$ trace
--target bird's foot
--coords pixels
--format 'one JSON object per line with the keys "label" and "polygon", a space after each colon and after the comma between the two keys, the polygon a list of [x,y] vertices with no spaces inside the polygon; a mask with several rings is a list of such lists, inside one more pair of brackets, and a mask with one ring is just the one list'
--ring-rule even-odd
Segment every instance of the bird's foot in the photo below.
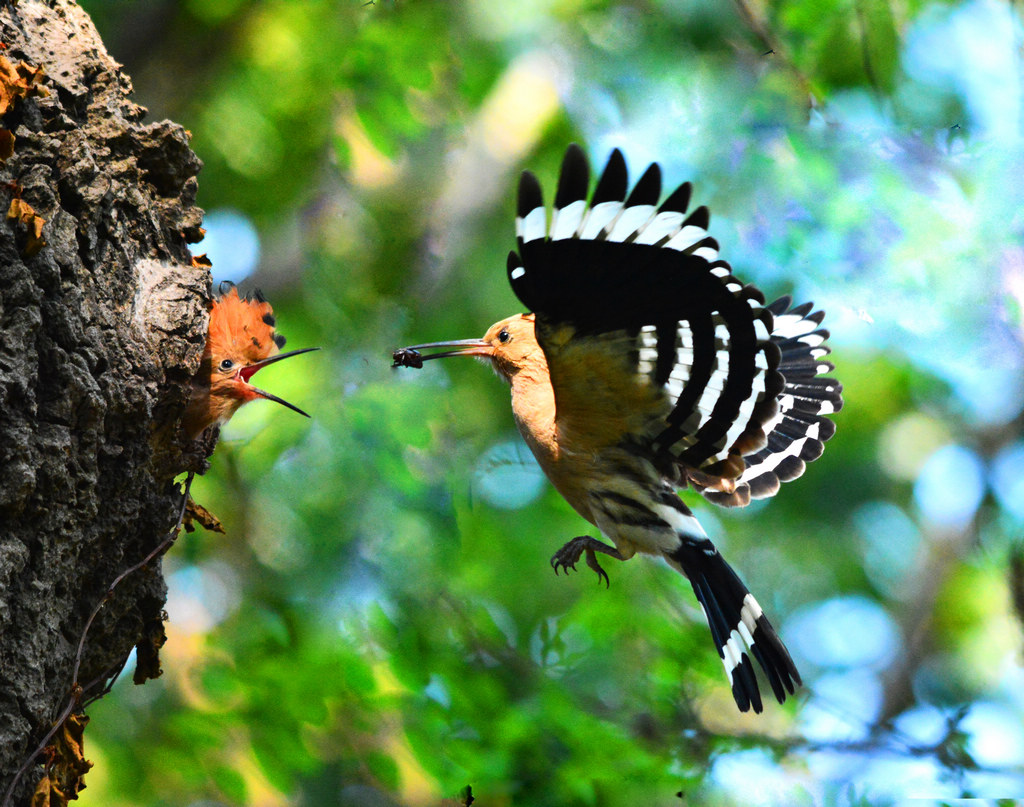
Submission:
{"label": "bird's foot", "polygon": [[611,584],[608,576],[597,560],[596,552],[600,552],[619,560],[626,560],[617,549],[609,546],[587,535],[576,537],[567,543],[553,555],[550,562],[557,575],[560,569],[564,569],[567,575],[570,569],[575,570],[575,566],[579,559],[585,553],[587,565],[598,574],[599,581],[604,581],[607,588]]}

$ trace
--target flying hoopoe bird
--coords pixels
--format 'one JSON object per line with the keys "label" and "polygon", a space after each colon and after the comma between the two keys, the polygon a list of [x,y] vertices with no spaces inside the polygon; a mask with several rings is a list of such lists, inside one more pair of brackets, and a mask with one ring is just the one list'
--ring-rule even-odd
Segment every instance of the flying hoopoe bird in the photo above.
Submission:
{"label": "flying hoopoe bird", "polygon": [[[841,409],[841,384],[821,374],[831,372],[822,311],[811,313],[811,303],[791,308],[788,296],[766,306],[762,292],[737,280],[707,233],[709,210],[701,206],[686,216],[692,186],[686,182],[660,204],[660,166],[651,165],[630,193],[624,156],[615,149],[588,203],[589,168],[581,148],[571,144],[563,161],[550,227],[536,176],[524,171],[519,187],[516,228],[519,251],[510,253],[506,270],[514,293],[532,313],[515,315],[492,325],[482,339],[424,344],[394,351],[394,365],[421,367],[423,361],[450,356],[476,356],[489,360],[497,374],[510,384],[513,414],[519,430],[551,482],[576,511],[615,544],[611,546],[586,534],[569,541],[550,559],[555,571],[573,569],[580,556],[608,584],[596,553],[624,561],[638,552],[662,557],[691,581],[740,710],[762,712],[762,701],[750,656],[757,660],[780,704],[802,682],[789,654],[755,598],[713,545],[676,490],[690,486],[718,505],[734,508],[777,493],[782,482],[798,478],[834,432],[834,424],[823,416]],[[426,356],[420,350],[449,348]]]}
{"label": "flying hoopoe bird", "polygon": [[240,297],[234,284],[225,292],[222,283],[222,294],[211,303],[208,338],[199,371],[193,380],[192,396],[183,421],[188,439],[196,439],[208,426],[225,424],[244,403],[261,398],[277,402],[307,417],[307,413],[284,400],[252,385],[249,380],[258,370],[283,359],[320,349],[307,348],[281,353],[279,349],[285,345],[285,337],[276,333],[274,311],[258,291],[252,296]]}

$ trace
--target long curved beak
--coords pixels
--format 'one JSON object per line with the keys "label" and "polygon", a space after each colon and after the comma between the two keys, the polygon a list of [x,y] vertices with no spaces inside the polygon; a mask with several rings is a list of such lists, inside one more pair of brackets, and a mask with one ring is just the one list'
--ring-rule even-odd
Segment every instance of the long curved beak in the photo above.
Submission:
{"label": "long curved beak", "polygon": [[244,367],[239,371],[241,378],[248,383],[251,376],[261,369],[283,359],[314,351],[319,350],[319,347],[310,347],[276,354],[268,358]]}
{"label": "long curved beak", "polygon": [[249,386],[252,392],[261,397],[278,403],[308,418],[310,415],[296,406],[276,396],[250,384],[250,377],[261,369],[283,359],[318,350],[319,346],[294,350],[277,354],[268,358],[242,368],[239,372],[239,378]]}
{"label": "long curved beak", "polygon": [[[442,342],[426,343],[397,349],[393,353],[393,367],[410,367],[421,368],[424,361],[455,356],[467,356],[490,357],[493,352],[493,347],[486,341],[479,339],[467,339]],[[453,348],[442,352],[425,355],[421,355],[421,350]]]}

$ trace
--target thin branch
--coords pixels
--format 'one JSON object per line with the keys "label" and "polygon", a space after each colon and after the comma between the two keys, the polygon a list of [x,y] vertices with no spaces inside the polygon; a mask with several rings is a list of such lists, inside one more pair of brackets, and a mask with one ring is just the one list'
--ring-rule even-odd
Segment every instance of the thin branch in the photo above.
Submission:
{"label": "thin branch", "polygon": [[819,106],[818,100],[815,95],[811,83],[790,56],[788,51],[772,30],[766,21],[757,16],[746,0],[733,0],[741,19],[758,39],[764,48],[763,57],[774,55],[795,77],[802,91],[809,100],[811,109]]}
{"label": "thin branch", "polygon": [[[108,677],[113,667],[83,687],[78,682],[86,638],[99,611],[112,595],[115,589],[124,579],[147,565],[158,556],[167,551],[174,542],[180,532],[189,499],[190,489],[194,476],[194,472],[189,472],[185,485],[179,514],[175,525],[164,539],[144,558],[118,575],[90,614],[81,635],[72,672],[69,700],[47,733],[34,751],[30,754],[17,772],[4,795],[2,807],[10,807],[11,799],[17,784],[67,719],[81,704],[84,693]],[[127,656],[117,666],[114,677],[118,676],[127,660]]]}
{"label": "thin branch", "polygon": [[[752,733],[742,735],[743,742],[752,742],[781,754],[827,752],[868,755],[883,752],[910,758],[934,758],[943,768],[955,774],[966,772],[1008,775],[1020,774],[1017,766],[997,766],[980,764],[967,753],[956,748],[961,722],[968,712],[965,708],[947,717],[946,731],[941,739],[931,744],[918,743],[896,730],[876,727],[868,737],[858,740],[813,740],[797,735],[781,737],[768,734]],[[698,721],[687,726],[690,740],[700,742],[702,748],[709,748],[722,737]]]}

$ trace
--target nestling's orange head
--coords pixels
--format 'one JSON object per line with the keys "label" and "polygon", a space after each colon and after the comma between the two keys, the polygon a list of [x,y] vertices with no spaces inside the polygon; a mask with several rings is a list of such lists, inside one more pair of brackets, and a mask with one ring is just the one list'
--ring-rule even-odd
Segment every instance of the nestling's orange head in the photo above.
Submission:
{"label": "nestling's orange head", "polygon": [[260,398],[275,401],[307,417],[306,413],[286,401],[252,385],[250,379],[257,371],[279,360],[318,349],[308,348],[281,353],[286,338],[276,333],[274,311],[258,291],[251,297],[241,297],[234,285],[211,303],[208,338],[199,371],[193,381],[193,395],[184,418],[184,427],[190,439],[196,437],[211,425],[223,425],[245,403]]}

